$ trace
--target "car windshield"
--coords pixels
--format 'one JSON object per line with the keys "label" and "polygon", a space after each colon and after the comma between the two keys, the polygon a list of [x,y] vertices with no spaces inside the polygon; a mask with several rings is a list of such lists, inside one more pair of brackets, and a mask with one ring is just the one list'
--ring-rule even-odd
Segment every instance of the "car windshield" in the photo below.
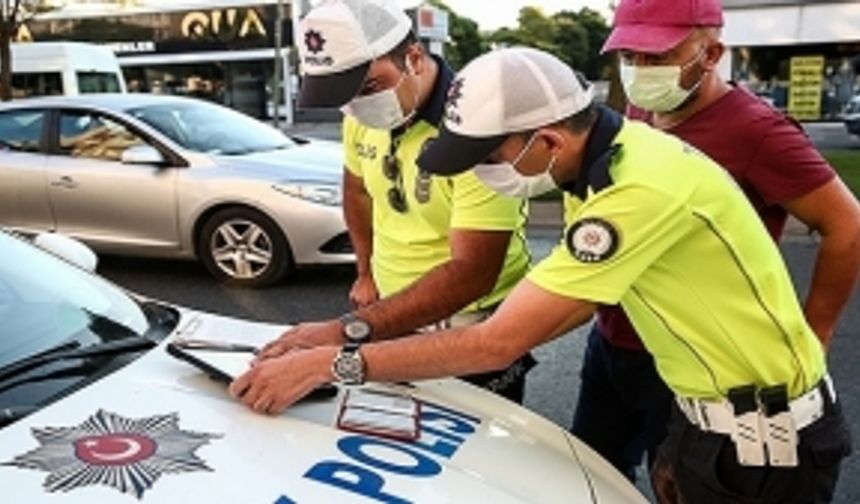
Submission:
{"label": "car windshield", "polygon": [[227,155],[240,155],[288,148],[294,145],[292,141],[277,130],[248,116],[221,106],[200,101],[200,102],[178,102],[140,107],[128,111],[135,117],[145,122],[185,148],[196,152]]}
{"label": "car windshield", "polygon": [[145,336],[150,328],[150,320],[141,305],[111,284],[38,249],[24,241],[0,232],[0,250],[4,251],[0,265],[0,367],[71,341],[76,341],[83,345],[95,344],[116,339],[126,338],[131,335]]}

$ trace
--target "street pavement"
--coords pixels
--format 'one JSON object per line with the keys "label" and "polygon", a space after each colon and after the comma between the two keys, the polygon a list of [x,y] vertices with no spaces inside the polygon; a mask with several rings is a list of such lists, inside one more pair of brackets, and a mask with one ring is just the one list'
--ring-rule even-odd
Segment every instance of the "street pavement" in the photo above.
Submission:
{"label": "street pavement", "polygon": [[[279,285],[263,290],[242,290],[217,285],[197,263],[108,257],[103,259],[98,271],[123,286],[138,293],[201,310],[261,321],[288,323],[334,317],[348,309],[347,294],[354,275],[351,267],[312,268],[300,270]],[[577,395],[580,368],[587,328],[581,328],[537,349],[536,355],[540,363],[529,375],[526,396],[526,406],[563,426],[570,424]],[[860,433],[860,382],[854,369],[860,358],[860,294],[856,293],[843,316],[829,356],[830,370],[837,384],[846,417],[855,434]],[[781,247],[800,297],[805,297],[815,259],[816,242],[795,222]],[[558,240],[558,210],[549,205],[543,205],[533,211],[530,242],[535,258],[544,257]],[[821,149],[860,149],[860,139],[848,135],[840,123],[806,125],[807,133]],[[860,502],[860,457],[854,455],[844,464],[835,502],[849,504]],[[335,140],[340,138],[340,126],[330,123],[297,125],[289,130],[290,134]],[[639,486],[648,494],[647,483]]]}
{"label": "street pavement", "polygon": [[804,125],[806,132],[818,148],[824,150],[847,150],[856,149],[860,150],[860,137],[849,135],[843,123],[831,122],[833,123],[813,123]]}

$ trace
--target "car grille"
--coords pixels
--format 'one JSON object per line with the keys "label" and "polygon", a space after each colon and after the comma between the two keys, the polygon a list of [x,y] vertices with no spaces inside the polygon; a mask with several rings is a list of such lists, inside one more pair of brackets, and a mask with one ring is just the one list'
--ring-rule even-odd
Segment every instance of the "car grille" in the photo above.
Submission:
{"label": "car grille", "polygon": [[348,233],[344,232],[336,236],[323,245],[320,249],[321,252],[329,254],[350,254],[354,252]]}

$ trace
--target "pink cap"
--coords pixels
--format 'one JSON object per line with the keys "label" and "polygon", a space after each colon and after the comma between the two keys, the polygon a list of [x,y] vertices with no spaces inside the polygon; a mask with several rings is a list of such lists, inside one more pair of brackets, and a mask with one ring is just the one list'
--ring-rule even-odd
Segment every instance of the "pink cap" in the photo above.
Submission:
{"label": "pink cap", "polygon": [[615,13],[612,31],[601,52],[605,52],[623,49],[647,53],[662,53],[674,47],[683,41],[694,27],[715,27],[723,25],[721,0],[622,0]]}

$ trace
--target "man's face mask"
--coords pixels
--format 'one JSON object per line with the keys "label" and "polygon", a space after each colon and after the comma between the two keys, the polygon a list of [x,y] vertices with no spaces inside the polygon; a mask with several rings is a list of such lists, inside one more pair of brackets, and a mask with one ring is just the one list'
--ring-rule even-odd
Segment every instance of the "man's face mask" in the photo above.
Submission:
{"label": "man's face mask", "polygon": [[536,137],[536,133],[534,133],[523,149],[511,163],[480,164],[473,169],[475,174],[483,183],[496,192],[512,197],[529,198],[544,194],[557,188],[557,184],[550,173],[556,161],[555,155],[550,160],[545,171],[536,175],[528,176],[520,174],[515,167],[532,146]]}
{"label": "man's face mask", "polygon": [[622,60],[620,67],[620,77],[627,96],[630,102],[637,107],[650,112],[662,113],[674,111],[683,105],[688,99],[701,85],[704,79],[704,73],[693,87],[688,90],[682,88],[680,82],[683,72],[698,62],[705,53],[704,49],[686,64],[681,66],[666,65],[662,66],[637,66],[626,63]]}
{"label": "man's face mask", "polygon": [[[342,108],[342,112],[354,117],[362,124],[370,128],[385,130],[393,130],[409,121],[416,113],[419,91],[417,79],[411,67],[411,63],[406,60],[407,73],[402,75],[397,84],[393,87],[370,95],[357,97]],[[413,107],[409,113],[404,113],[399,100],[397,92],[404,82],[407,76],[416,78],[416,89]]]}

